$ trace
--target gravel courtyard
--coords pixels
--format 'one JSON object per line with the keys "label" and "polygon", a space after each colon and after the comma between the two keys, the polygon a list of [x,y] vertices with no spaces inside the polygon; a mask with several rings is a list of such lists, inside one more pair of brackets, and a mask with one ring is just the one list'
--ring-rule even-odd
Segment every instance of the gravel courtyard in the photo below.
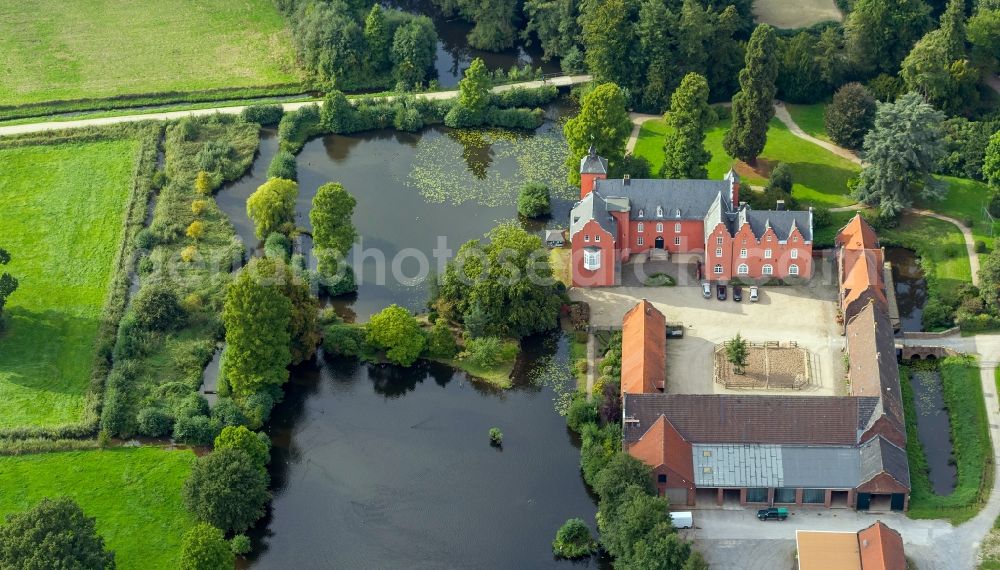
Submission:
{"label": "gravel courtyard", "polygon": [[[836,289],[832,286],[789,286],[761,287],[759,303],[749,303],[746,288],[743,302],[737,303],[730,297],[725,301],[703,298],[700,287],[694,286],[661,287],[572,288],[569,293],[572,300],[588,302],[591,310],[591,325],[599,327],[620,327],[624,313],[645,297],[664,313],[668,322],[684,323],[684,338],[667,340],[667,392],[695,394],[720,393],[810,395],[845,395],[846,387],[842,352],[844,340],[836,323]],[[779,341],[783,344],[793,340],[810,354],[813,374],[812,382],[800,390],[728,390],[713,381],[714,350],[716,345],[732,338],[738,332],[751,342]]]}

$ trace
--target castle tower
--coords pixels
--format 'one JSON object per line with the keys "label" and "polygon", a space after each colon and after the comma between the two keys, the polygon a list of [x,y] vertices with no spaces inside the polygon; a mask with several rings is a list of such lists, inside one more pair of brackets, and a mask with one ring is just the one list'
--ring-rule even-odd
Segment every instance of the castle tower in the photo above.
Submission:
{"label": "castle tower", "polygon": [[580,167],[581,189],[580,199],[584,199],[594,188],[597,180],[602,180],[607,178],[608,172],[608,163],[606,159],[598,156],[593,145],[591,145],[587,153],[581,160]]}

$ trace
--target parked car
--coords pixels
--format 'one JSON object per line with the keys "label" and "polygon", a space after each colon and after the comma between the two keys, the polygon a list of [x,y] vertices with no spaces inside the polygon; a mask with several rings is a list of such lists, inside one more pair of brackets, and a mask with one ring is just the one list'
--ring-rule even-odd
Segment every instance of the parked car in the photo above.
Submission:
{"label": "parked car", "polygon": [[717,286],[717,296],[718,300],[722,301],[726,300],[727,296],[727,286],[721,284]]}
{"label": "parked car", "polygon": [[734,284],[733,289],[733,298],[734,302],[742,302],[742,287]]}
{"label": "parked car", "polygon": [[758,286],[751,286],[749,290],[749,302],[758,302],[759,298]]}
{"label": "parked car", "polygon": [[702,285],[703,294],[704,298],[708,299],[711,298],[711,287],[709,283],[707,282],[703,282]]}
{"label": "parked car", "polygon": [[774,507],[757,510],[757,518],[762,521],[772,520],[784,521],[788,516],[788,509],[784,507],[775,508]]}

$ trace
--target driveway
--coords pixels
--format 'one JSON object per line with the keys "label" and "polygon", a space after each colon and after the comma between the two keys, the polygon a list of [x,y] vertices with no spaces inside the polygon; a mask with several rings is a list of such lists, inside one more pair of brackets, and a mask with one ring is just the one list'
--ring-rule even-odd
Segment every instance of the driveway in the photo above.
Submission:
{"label": "driveway", "polygon": [[[683,339],[669,339],[667,343],[667,391],[671,393],[704,394],[712,393],[834,395],[846,393],[842,353],[844,342],[836,322],[836,289],[831,286],[780,286],[760,288],[760,303],[748,303],[745,289],[743,303],[733,302],[731,287],[728,300],[704,299],[698,286],[654,287],[627,286],[611,288],[576,288],[569,290],[572,300],[588,302],[591,310],[591,324],[598,327],[620,327],[624,314],[644,297],[663,312],[669,322],[684,323],[685,330]],[[811,384],[802,390],[774,392],[759,390],[735,392],[724,388],[712,380],[715,346],[732,338],[738,332],[749,341],[794,341],[811,353],[814,379]]]}

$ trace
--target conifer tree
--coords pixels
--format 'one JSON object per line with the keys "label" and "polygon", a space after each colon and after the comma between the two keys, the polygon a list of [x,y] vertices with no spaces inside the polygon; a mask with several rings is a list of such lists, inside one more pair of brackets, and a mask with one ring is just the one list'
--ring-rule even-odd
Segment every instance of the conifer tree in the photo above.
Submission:
{"label": "conifer tree", "polygon": [[773,28],[763,23],[755,29],[750,39],[747,49],[744,69],[740,71],[739,78],[741,89],[733,98],[732,111],[732,126],[725,136],[723,143],[728,154],[753,165],[765,146],[768,125],[774,113],[775,82],[778,70],[777,40]]}
{"label": "conifer tree", "polygon": [[384,14],[380,5],[376,2],[371,9],[366,19],[364,32],[364,36],[367,46],[367,58],[372,71],[377,73],[383,71],[389,66],[391,41],[386,23]]}
{"label": "conifer tree", "polygon": [[665,118],[668,126],[674,132],[667,137],[664,148],[665,161],[660,174],[666,178],[699,179],[707,177],[707,164],[712,157],[704,147],[705,132],[712,112],[708,104],[709,92],[707,81],[703,76],[695,73],[687,73],[680,86],[672,95],[670,109]]}

